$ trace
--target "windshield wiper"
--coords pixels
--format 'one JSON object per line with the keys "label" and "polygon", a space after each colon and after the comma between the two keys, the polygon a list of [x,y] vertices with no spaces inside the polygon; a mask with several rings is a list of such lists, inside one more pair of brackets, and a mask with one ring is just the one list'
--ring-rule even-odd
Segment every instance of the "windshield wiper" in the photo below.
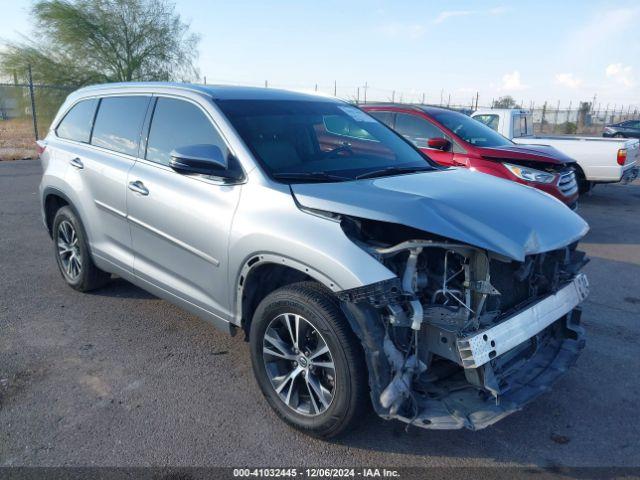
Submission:
{"label": "windshield wiper", "polygon": [[352,178],[331,174],[324,172],[281,172],[279,173],[273,173],[272,176],[277,179],[287,180],[316,181],[320,182],[327,181],[347,181],[352,180]]}
{"label": "windshield wiper", "polygon": [[362,179],[380,177],[390,175],[402,174],[407,173],[412,173],[426,171],[431,171],[434,169],[430,167],[422,167],[417,166],[413,167],[388,167],[384,169],[366,172],[355,177],[357,180]]}

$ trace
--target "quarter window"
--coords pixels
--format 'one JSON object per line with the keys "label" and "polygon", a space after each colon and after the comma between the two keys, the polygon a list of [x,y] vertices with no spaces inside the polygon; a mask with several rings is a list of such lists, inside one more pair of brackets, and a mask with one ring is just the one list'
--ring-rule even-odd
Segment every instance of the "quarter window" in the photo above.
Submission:
{"label": "quarter window", "polygon": [[225,143],[214,127],[210,120],[200,108],[190,102],[169,98],[159,98],[155,107],[149,133],[146,155],[146,159],[164,165],[169,165],[171,152],[174,148],[205,144],[218,146],[229,161],[229,168],[239,169],[239,165],[231,158],[230,153]]}
{"label": "quarter window", "polygon": [[120,153],[137,156],[140,132],[150,97],[138,96],[127,96],[123,97],[106,97],[101,100],[96,119],[91,142],[94,145],[109,149]]}
{"label": "quarter window", "polygon": [[426,120],[412,115],[402,113],[398,113],[396,117],[395,130],[420,148],[428,148],[428,139],[433,138],[446,138],[446,135],[438,128]]}
{"label": "quarter window", "polygon": [[95,98],[78,102],[65,116],[56,129],[56,133],[59,137],[84,143],[88,143],[90,139],[91,128],[94,117],[97,101]]}

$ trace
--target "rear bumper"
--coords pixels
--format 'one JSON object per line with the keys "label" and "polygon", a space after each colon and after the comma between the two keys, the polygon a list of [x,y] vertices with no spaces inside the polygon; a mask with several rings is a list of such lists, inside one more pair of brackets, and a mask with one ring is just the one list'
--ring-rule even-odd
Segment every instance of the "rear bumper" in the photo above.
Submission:
{"label": "rear bumper", "polygon": [[630,183],[635,180],[640,176],[640,167],[635,164],[625,170],[624,171],[621,180],[622,184],[626,184]]}

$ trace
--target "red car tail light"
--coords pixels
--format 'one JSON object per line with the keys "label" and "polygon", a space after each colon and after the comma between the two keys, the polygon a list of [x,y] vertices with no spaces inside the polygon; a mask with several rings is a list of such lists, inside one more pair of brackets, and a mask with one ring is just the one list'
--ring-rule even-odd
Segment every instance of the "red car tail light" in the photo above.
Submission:
{"label": "red car tail light", "polygon": [[619,149],[617,155],[617,163],[622,166],[625,164],[627,156],[627,150],[625,149]]}

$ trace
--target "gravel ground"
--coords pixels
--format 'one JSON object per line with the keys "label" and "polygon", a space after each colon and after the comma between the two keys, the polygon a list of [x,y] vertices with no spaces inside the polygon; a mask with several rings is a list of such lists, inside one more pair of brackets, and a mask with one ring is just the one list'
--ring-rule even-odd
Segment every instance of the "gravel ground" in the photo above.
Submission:
{"label": "gravel ground", "polygon": [[593,260],[586,268],[593,291],[584,305],[583,319],[588,331],[587,346],[577,365],[552,390],[518,413],[481,432],[408,430],[398,422],[386,422],[369,413],[364,426],[334,443],[312,439],[287,428],[268,408],[253,380],[247,346],[241,336],[230,338],[203,321],[119,279],[97,293],[80,294],[65,286],[56,268],[51,243],[41,223],[37,191],[41,166],[35,161],[0,163],[0,256],[3,273],[0,279],[0,466],[358,466],[488,466],[495,465],[555,467],[564,466],[638,466],[640,457],[640,425],[638,421],[640,312],[640,184],[601,186],[581,201],[580,212],[592,226],[583,246]]}

